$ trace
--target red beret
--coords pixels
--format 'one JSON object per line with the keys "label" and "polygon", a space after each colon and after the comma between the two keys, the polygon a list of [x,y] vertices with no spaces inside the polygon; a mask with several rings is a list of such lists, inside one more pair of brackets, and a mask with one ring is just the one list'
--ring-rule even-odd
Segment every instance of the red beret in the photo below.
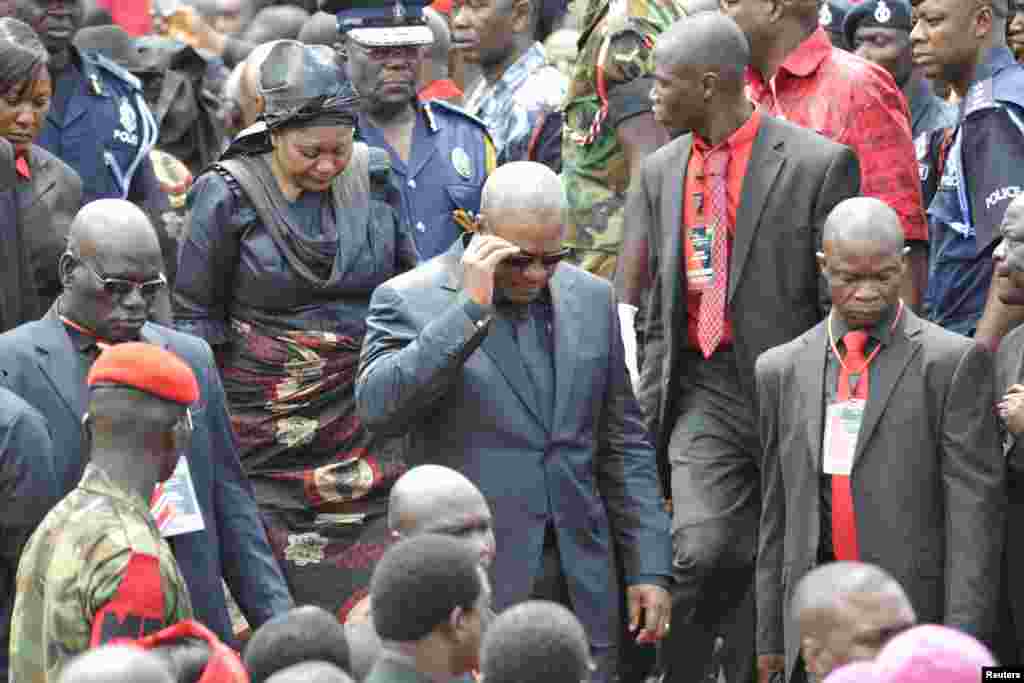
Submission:
{"label": "red beret", "polygon": [[190,367],[174,354],[157,346],[144,343],[130,342],[113,345],[104,350],[92,366],[87,381],[90,387],[99,384],[112,384],[128,386],[173,402],[188,405],[194,403],[199,397],[198,383]]}

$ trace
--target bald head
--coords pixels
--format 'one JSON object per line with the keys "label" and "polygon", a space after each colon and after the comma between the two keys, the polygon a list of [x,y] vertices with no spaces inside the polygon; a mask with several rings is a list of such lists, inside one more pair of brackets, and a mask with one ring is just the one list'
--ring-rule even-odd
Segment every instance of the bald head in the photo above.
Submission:
{"label": "bald head", "polygon": [[844,201],[837,205],[829,215],[825,224],[823,242],[835,245],[854,242],[873,243],[900,255],[904,247],[904,236],[899,216],[890,206],[873,197],[856,197]]}
{"label": "bald head", "polygon": [[161,253],[158,237],[147,215],[133,203],[117,199],[101,199],[86,204],[76,215],[70,227],[68,246],[72,252],[84,258],[129,250],[155,253],[159,259]]}
{"label": "bald head", "polygon": [[395,482],[390,495],[388,513],[388,525],[395,535],[410,537],[428,533],[449,535],[465,540],[480,557],[483,565],[488,566],[493,559],[495,548],[492,515],[488,504],[480,490],[467,478],[455,470],[437,465],[422,465],[409,470]]}
{"label": "bald head", "polygon": [[567,207],[566,195],[560,179],[551,169],[539,163],[522,161],[510,163],[500,166],[488,178],[483,189],[481,201],[481,212],[489,221],[500,222],[505,215],[523,216],[532,214],[561,215]]}
{"label": "bald head", "polygon": [[732,19],[718,12],[705,11],[680,19],[658,38],[655,50],[655,62],[671,67],[682,66],[717,72],[725,85],[733,92],[742,92],[746,68],[750,62],[750,49],[748,41],[739,27]]}
{"label": "bald head", "polygon": [[108,646],[89,651],[73,660],[65,667],[60,676],[59,683],[174,683],[171,673],[161,660],[155,655],[135,647],[119,646]]}
{"label": "bald head", "polygon": [[277,672],[267,679],[267,683],[352,683],[351,677],[335,665],[321,661],[311,661],[294,665]]}
{"label": "bald head", "polygon": [[390,494],[388,514],[389,518],[389,527],[405,535],[414,535],[420,526],[437,516],[439,508],[447,505],[449,501],[460,500],[484,501],[483,496],[475,485],[461,473],[447,467],[436,465],[422,465],[408,471],[394,483]]}
{"label": "bald head", "polygon": [[856,562],[832,562],[818,567],[804,576],[797,585],[791,605],[791,612],[800,629],[802,635],[807,635],[827,622],[832,613],[840,609],[853,597],[866,594],[885,593],[895,595],[909,607],[909,601],[902,587],[888,572],[874,565]]}

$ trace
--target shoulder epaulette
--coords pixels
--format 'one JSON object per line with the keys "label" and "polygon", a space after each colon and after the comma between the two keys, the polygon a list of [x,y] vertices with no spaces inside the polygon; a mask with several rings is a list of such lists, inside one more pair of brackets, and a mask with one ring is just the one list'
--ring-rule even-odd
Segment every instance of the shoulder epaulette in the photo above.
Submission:
{"label": "shoulder epaulette", "polygon": [[142,86],[138,78],[124,68],[105,56],[97,52],[91,51],[87,53],[83,53],[83,60],[87,60],[94,66],[104,71],[129,85],[134,89],[141,90]]}
{"label": "shoulder epaulette", "polygon": [[432,108],[436,108],[443,112],[455,114],[472,122],[477,125],[489,134],[488,126],[480,119],[462,108],[443,100],[431,100],[423,105],[429,120],[433,115]]}

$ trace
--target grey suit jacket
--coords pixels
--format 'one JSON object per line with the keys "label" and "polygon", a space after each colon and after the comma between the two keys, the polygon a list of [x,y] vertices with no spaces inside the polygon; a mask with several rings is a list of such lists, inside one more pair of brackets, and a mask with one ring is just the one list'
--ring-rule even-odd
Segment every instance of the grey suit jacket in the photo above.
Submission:
{"label": "grey suit jacket", "polygon": [[[1004,465],[993,406],[993,357],[981,344],[922,320],[906,309],[888,344],[871,364],[869,397],[857,445],[851,478],[861,560],[884,567],[903,585],[921,622],[943,622],[985,638],[993,634],[999,586],[1004,508]],[[761,520],[756,582],[758,606],[757,644],[759,654],[786,654],[787,672],[791,676],[799,647],[798,634],[787,607],[796,584],[816,563],[820,534],[820,498],[826,353],[830,350],[824,321],[791,342],[765,352],[757,361],[756,376],[763,447]]]}
{"label": "grey suit jacket", "polygon": [[[1024,384],[1024,326],[1019,326],[1004,337],[999,346],[996,359],[994,397],[997,402],[1004,396],[1009,387],[1015,384]],[[1003,431],[1008,472],[1019,477],[1024,473],[1024,437],[1018,437]]]}
{"label": "grey suit jacket", "polygon": [[[859,164],[851,150],[809,131],[764,114],[750,157],[737,213],[730,268],[727,310],[734,329],[734,347],[748,395],[753,395],[753,370],[755,359],[763,350],[790,340],[823,318],[823,299],[815,257],[825,220],[835,204],[858,194],[860,183]],[[642,172],[630,191],[627,206],[629,238],[647,240],[649,269],[654,278],[647,309],[644,358],[638,394],[663,468],[669,439],[677,417],[675,408],[688,371],[679,352],[688,347],[685,273],[682,258],[683,185],[692,147],[692,135],[684,135],[650,156],[643,164]]]}
{"label": "grey suit jacket", "polygon": [[356,391],[359,413],[371,431],[411,434],[410,465],[431,462],[459,470],[478,485],[493,509],[498,548],[493,572],[496,610],[527,599],[540,566],[546,523],[553,522],[573,604],[595,647],[608,647],[617,637],[618,588],[611,553],[618,551],[628,584],[652,577],[671,578],[669,522],[662,504],[653,453],[627,373],[611,284],[569,264],[560,264],[551,279],[556,393],[551,428],[538,412],[531,384],[514,337],[498,323],[477,328],[466,312],[461,282],[463,245],[460,239],[448,252],[378,287],[372,298]]}

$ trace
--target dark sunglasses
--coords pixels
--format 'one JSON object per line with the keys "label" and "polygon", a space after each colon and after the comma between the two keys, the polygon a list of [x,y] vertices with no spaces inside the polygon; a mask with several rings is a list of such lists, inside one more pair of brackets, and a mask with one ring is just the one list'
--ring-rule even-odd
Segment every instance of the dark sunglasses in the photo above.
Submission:
{"label": "dark sunglasses", "polygon": [[572,248],[565,248],[557,252],[539,255],[530,254],[525,252],[507,257],[501,262],[517,269],[524,270],[534,263],[539,261],[546,270],[554,267],[572,254]]}
{"label": "dark sunglasses", "polygon": [[70,252],[66,252],[66,255],[72,258],[87,269],[103,287],[104,291],[110,296],[119,298],[128,296],[137,289],[143,298],[149,299],[155,296],[169,284],[163,272],[159,274],[157,278],[142,282],[117,278],[104,277],[83,260],[76,257]]}

